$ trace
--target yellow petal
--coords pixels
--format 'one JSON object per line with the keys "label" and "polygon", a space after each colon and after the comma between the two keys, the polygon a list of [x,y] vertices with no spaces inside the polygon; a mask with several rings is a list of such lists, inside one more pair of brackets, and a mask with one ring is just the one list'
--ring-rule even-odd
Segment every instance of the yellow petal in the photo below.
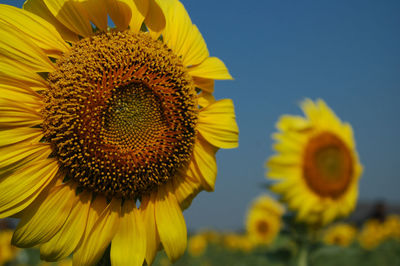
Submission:
{"label": "yellow petal", "polygon": [[170,1],[161,5],[165,12],[166,20],[166,25],[163,34],[163,40],[177,55],[182,57],[183,65],[186,66],[193,66],[202,63],[209,55],[206,44],[201,34],[195,25],[193,25],[188,14],[181,2],[177,1]]}
{"label": "yellow petal", "polygon": [[202,63],[205,59],[209,57],[209,53],[205,42],[201,34],[196,26],[192,24],[192,26],[187,39],[184,43],[184,45],[181,51],[183,59],[183,66],[193,66]]}
{"label": "yellow petal", "polygon": [[69,256],[76,247],[82,238],[85,230],[88,217],[89,208],[90,208],[91,193],[87,192],[83,192],[76,196],[78,199],[75,204],[63,227],[59,230],[57,234],[52,237],[49,241],[45,243],[40,246],[41,260],[55,261],[63,259]]}
{"label": "yellow petal", "polygon": [[192,201],[197,194],[201,191],[202,187],[200,182],[193,177],[190,170],[188,169],[185,173],[179,174],[181,175],[177,178],[173,178],[174,194],[175,196],[182,209],[185,209],[189,207]]}
{"label": "yellow petal", "polygon": [[2,115],[0,118],[0,128],[25,127],[29,127],[38,125],[42,123],[42,118],[39,111],[20,103],[16,103],[6,99],[2,99],[0,96],[0,111]]}
{"label": "yellow petal", "polygon": [[155,200],[156,196],[155,193],[152,193],[148,196],[143,196],[140,207],[140,215],[146,227],[146,254],[145,258],[148,265],[151,265],[154,259],[158,249],[159,249],[160,243],[159,235],[157,230],[155,216]]}
{"label": "yellow petal", "polygon": [[1,84],[6,84],[12,86],[17,86],[22,84],[23,86],[32,88],[33,87],[40,87],[44,89],[48,87],[46,81],[33,71],[30,71],[28,67],[24,67],[17,63],[9,60],[7,61],[0,61],[0,80]]}
{"label": "yellow petal", "polygon": [[21,9],[6,5],[0,5],[0,25],[11,25],[18,29],[23,34],[40,48],[45,51],[46,55],[58,56],[62,53],[69,51],[69,46],[61,37],[57,31],[54,26],[38,16],[30,12]]}
{"label": "yellow petal", "polygon": [[119,217],[121,209],[121,201],[117,199],[113,199],[103,212],[99,217],[96,222],[93,226],[90,232],[83,240],[77,249],[74,253],[73,260],[73,265],[94,265],[99,260],[110,243],[116,232],[118,228]]}
{"label": "yellow petal", "polygon": [[149,1],[139,0],[106,0],[107,6],[108,11],[111,18],[119,30],[126,30],[129,26],[131,31],[138,33],[141,27],[149,8]]}
{"label": "yellow petal", "polygon": [[37,15],[47,21],[56,28],[56,29],[65,41],[77,42],[79,39],[78,35],[74,32],[69,29],[65,26],[59,21],[56,18],[50,11],[46,5],[43,0],[28,0],[23,4],[23,9],[24,9],[32,13]]}
{"label": "yellow petal", "polygon": [[104,31],[106,31],[108,26],[107,24],[108,22],[108,18],[105,0],[79,0],[79,2],[77,2],[77,5],[80,5],[80,9],[87,11],[85,12],[81,12],[81,13],[86,15],[88,19],[94,23],[98,28]]}
{"label": "yellow petal", "polygon": [[80,35],[80,36],[87,37],[93,35],[92,27],[88,18],[86,12],[82,7],[77,1],[53,0],[43,0],[49,10],[55,18],[70,30]]}
{"label": "yellow petal", "polygon": [[195,143],[193,154],[193,158],[191,163],[189,167],[197,177],[201,181],[204,188],[208,191],[213,191],[217,174],[217,167],[215,155],[217,148],[211,145],[200,136],[198,136]]}
{"label": "yellow petal", "polygon": [[176,261],[185,251],[187,243],[187,235],[186,224],[180,207],[175,197],[172,193],[172,187],[168,183],[159,187],[158,190],[155,209],[156,223],[160,238],[166,253],[172,262]]}
{"label": "yellow petal", "polygon": [[201,92],[198,96],[198,105],[202,107],[206,107],[211,104],[215,102],[216,101],[214,96],[210,93],[206,92]]}
{"label": "yellow petal", "polygon": [[199,88],[205,92],[212,93],[214,90],[214,83],[215,83],[213,79],[208,79],[197,77],[193,77],[193,80],[195,84],[195,86]]}
{"label": "yellow petal", "polygon": [[145,226],[141,218],[134,202],[130,200],[124,202],[122,209],[123,216],[121,217],[119,229],[112,241],[110,257],[111,256],[111,264],[115,266],[135,265],[142,266],[145,258],[146,248],[146,237]]}
{"label": "yellow petal", "polygon": [[1,130],[0,133],[0,147],[8,145],[17,143],[22,141],[26,141],[28,140],[32,142],[32,143],[36,143],[42,138],[43,134],[42,130],[38,128],[15,128],[17,129]]}
{"label": "yellow petal", "polygon": [[0,169],[4,168],[10,165],[16,164],[18,162],[23,161],[27,162],[33,160],[44,159],[48,157],[52,151],[50,145],[46,143],[39,143],[31,144],[27,143],[17,147],[14,145],[3,147],[0,148]]}
{"label": "yellow petal", "polygon": [[75,194],[75,187],[66,184],[62,184],[50,190],[49,193],[42,193],[24,213],[20,222],[13,236],[13,244],[17,246],[26,248],[35,246],[35,245],[46,242],[52,238],[60,229],[66,220],[73,206],[78,199]]}
{"label": "yellow petal", "polygon": [[146,0],[133,0],[134,4],[131,8],[132,14],[132,16],[129,25],[131,31],[135,32],[135,33],[140,31],[142,25],[149,10],[150,1]]}
{"label": "yellow petal", "polygon": [[55,176],[58,170],[57,161],[50,159],[46,159],[26,165],[7,177],[2,177],[0,180],[0,219],[16,213],[20,211],[30,204]]}
{"label": "yellow petal", "polygon": [[23,33],[17,28],[11,25],[0,22],[0,36],[2,36],[0,39],[0,56],[4,58],[5,62],[10,61],[14,61],[17,66],[25,67],[31,71],[36,72],[51,72],[55,70],[55,67],[44,52],[31,40],[26,38]]}
{"label": "yellow petal", "polygon": [[150,0],[149,3],[149,9],[145,19],[145,23],[151,35],[154,39],[158,39],[159,36],[164,28],[166,23],[164,14],[162,10],[158,4],[155,0]]}
{"label": "yellow petal", "polygon": [[[20,85],[0,84],[0,100],[5,99],[9,101],[11,101],[15,104],[24,104],[28,105],[32,107],[41,108],[42,104],[42,100],[40,95],[30,88],[30,87],[16,81],[14,83],[18,84]],[[3,105],[5,104],[0,104],[1,105],[5,106]]]}
{"label": "yellow petal", "polygon": [[200,77],[202,78],[218,80],[233,79],[225,65],[219,58],[213,57],[208,57],[207,59],[203,61],[200,65],[195,66],[188,69],[189,74],[194,77]]}
{"label": "yellow petal", "polygon": [[239,132],[238,127],[236,123],[233,102],[227,99],[223,99],[215,102],[200,110],[199,114],[198,125],[198,129],[201,135],[209,142],[213,145],[217,147],[224,148],[234,148],[238,146],[238,142]]}

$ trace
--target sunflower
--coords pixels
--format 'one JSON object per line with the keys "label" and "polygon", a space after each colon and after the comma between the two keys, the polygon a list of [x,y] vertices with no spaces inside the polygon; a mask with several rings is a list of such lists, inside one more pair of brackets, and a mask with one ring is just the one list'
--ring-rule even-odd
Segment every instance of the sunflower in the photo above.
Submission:
{"label": "sunflower", "polygon": [[331,245],[337,245],[345,247],[349,246],[354,240],[356,236],[357,232],[357,229],[353,226],[349,224],[341,223],[330,227],[326,229],[323,236],[323,240],[326,244]]}
{"label": "sunflower", "polygon": [[271,244],[274,240],[280,231],[282,224],[282,216],[284,212],[284,209],[282,205],[270,197],[265,195],[261,196],[253,202],[248,212],[246,223],[247,234],[252,241],[256,244]]}
{"label": "sunflower", "polygon": [[277,142],[273,147],[278,153],[269,159],[266,165],[268,169],[267,177],[279,181],[270,188],[275,192],[280,194],[291,210],[297,210],[297,220],[316,225],[324,225],[339,217],[346,216],[355,208],[358,192],[358,181],[362,171],[356,150],[351,126],[347,123],[342,123],[330,108],[321,100],[314,102],[308,99],[301,104],[306,117],[285,115],[281,117],[277,124],[279,132],[272,135]]}
{"label": "sunflower", "polygon": [[13,231],[9,229],[1,229],[0,227],[0,265],[6,265],[6,263],[12,261],[17,255],[19,251],[17,248],[11,245],[11,242]]}
{"label": "sunflower", "polygon": [[[27,0],[22,9],[0,4],[0,54],[2,59],[0,65],[0,218],[11,216],[21,218],[12,240],[13,244],[20,247],[40,246],[41,259],[49,261],[61,260],[73,253],[73,265],[91,265],[98,261],[109,245],[112,265],[142,265],[144,261],[151,264],[158,249],[162,246],[171,260],[175,260],[186,250],[187,230],[182,212],[199,192],[213,190],[217,171],[215,153],[220,148],[233,148],[238,146],[238,132],[232,100],[215,100],[212,95],[215,79],[232,79],[222,60],[210,56],[205,42],[197,27],[191,21],[183,5],[177,0]],[[107,25],[109,16],[116,27]]]}
{"label": "sunflower", "polygon": [[206,235],[202,234],[197,234],[189,238],[188,246],[188,250],[189,254],[195,257],[202,256],[207,248],[207,239]]}
{"label": "sunflower", "polygon": [[358,236],[358,240],[360,245],[365,249],[370,250],[374,249],[377,247],[386,240],[387,237],[385,233],[386,233],[383,226],[381,222],[375,219],[370,219],[365,222]]}

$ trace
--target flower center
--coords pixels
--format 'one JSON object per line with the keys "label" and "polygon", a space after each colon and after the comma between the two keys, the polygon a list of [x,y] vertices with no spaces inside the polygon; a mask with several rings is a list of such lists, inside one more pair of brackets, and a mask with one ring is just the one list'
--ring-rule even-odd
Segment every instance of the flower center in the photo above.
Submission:
{"label": "flower center", "polygon": [[314,191],[321,196],[334,198],[338,197],[344,193],[350,184],[353,174],[353,159],[350,150],[342,140],[335,135],[329,132],[323,132],[310,139],[305,150],[305,153],[303,165],[303,172],[308,186]]}
{"label": "flower center", "polygon": [[257,222],[257,232],[261,235],[267,235],[269,231],[269,225],[266,221],[262,220],[261,220]]}
{"label": "flower center", "polygon": [[191,156],[196,132],[195,128],[197,119],[196,95],[192,79],[187,73],[180,60],[160,40],[154,40],[145,33],[135,34],[127,31],[105,33],[81,40],[72,47],[70,52],[57,62],[58,69],[49,75],[49,89],[45,94],[45,107],[42,112],[44,119],[43,128],[46,138],[52,145],[54,153],[67,177],[76,181],[85,189],[108,196],[135,199],[163,184],[175,176],[179,169],[186,166]]}

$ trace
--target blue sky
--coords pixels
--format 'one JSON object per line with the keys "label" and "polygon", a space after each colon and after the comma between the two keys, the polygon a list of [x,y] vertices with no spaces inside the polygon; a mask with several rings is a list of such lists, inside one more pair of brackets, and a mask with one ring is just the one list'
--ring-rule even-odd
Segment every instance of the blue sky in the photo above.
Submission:
{"label": "blue sky", "polygon": [[[364,173],[360,182],[360,200],[384,199],[390,202],[400,203],[400,175],[398,169],[400,165],[400,121],[399,117],[400,83],[400,1],[396,0],[343,0],[329,1],[325,0],[305,1],[273,0],[268,1],[182,0],[194,23],[198,26],[206,41],[211,55],[221,58],[226,64],[236,80],[217,82],[215,92],[216,98],[230,98],[234,100],[240,133],[240,147],[234,150],[221,150],[217,155],[219,170],[215,193],[202,192],[185,213],[189,229],[209,227],[224,229],[235,229],[241,227],[248,206],[252,199],[262,193],[261,185],[266,182],[264,164],[267,158],[273,153],[271,135],[275,130],[274,125],[281,114],[302,114],[297,104],[306,97],[324,99],[340,118],[352,124],[361,161],[364,166]],[[21,7],[23,1],[0,1]]]}

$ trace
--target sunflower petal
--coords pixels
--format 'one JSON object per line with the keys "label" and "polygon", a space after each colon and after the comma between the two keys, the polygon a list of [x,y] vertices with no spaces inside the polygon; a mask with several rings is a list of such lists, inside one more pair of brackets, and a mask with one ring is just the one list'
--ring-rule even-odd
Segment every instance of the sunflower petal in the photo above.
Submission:
{"label": "sunflower petal", "polygon": [[198,96],[198,105],[202,107],[206,107],[211,104],[215,102],[216,102],[215,97],[210,93],[202,91]]}
{"label": "sunflower petal", "polygon": [[143,196],[140,207],[140,215],[143,221],[146,226],[146,253],[145,258],[148,265],[151,265],[159,248],[160,244],[159,234],[158,234],[155,217],[155,193],[152,193],[148,196]]}
{"label": "sunflower petal", "polygon": [[77,249],[74,253],[73,260],[73,265],[92,265],[96,263],[101,257],[114,236],[118,228],[120,209],[121,204],[120,200],[113,199],[109,205],[105,209],[99,217],[96,222],[93,226],[90,232],[83,240]]}
{"label": "sunflower petal", "polygon": [[208,191],[213,191],[214,189],[217,173],[217,167],[215,155],[217,148],[211,145],[200,136],[196,140],[193,153],[193,158],[191,163],[189,167],[193,172],[201,181],[204,188]]}
{"label": "sunflower petal", "polygon": [[201,135],[209,142],[213,145],[217,147],[224,148],[234,148],[238,146],[238,136],[239,132],[238,127],[236,123],[233,102],[227,99],[223,99],[225,100],[220,100],[213,103],[204,108],[200,109],[199,116],[198,125],[198,129]]}
{"label": "sunflower petal", "polygon": [[130,200],[124,202],[122,209],[123,217],[121,217],[119,229],[112,241],[111,250],[111,263],[116,266],[119,265],[123,266],[128,265],[135,265],[142,266],[144,261],[146,250],[146,238],[144,225],[134,202]]}
{"label": "sunflower petal", "polygon": [[197,77],[193,77],[193,79],[195,86],[199,88],[205,92],[210,93],[212,93],[214,90],[214,83],[215,83],[213,79],[209,79]]}
{"label": "sunflower petal", "polygon": [[47,159],[29,164],[19,169],[11,175],[0,179],[0,217],[2,218],[6,217],[6,214],[11,215],[20,211],[30,204],[39,194],[49,182],[53,180],[58,170],[57,161]]}
{"label": "sunflower petal", "polygon": [[38,111],[32,108],[20,103],[16,103],[6,99],[2,99],[0,96],[0,111],[2,115],[0,118],[0,128],[4,128],[19,127],[23,126],[28,127],[38,125],[42,123],[42,118]]}
{"label": "sunflower petal", "polygon": [[69,47],[65,41],[61,37],[53,25],[52,25],[43,19],[27,11],[21,9],[6,5],[0,5],[0,24],[7,24],[11,25],[15,27],[28,38],[40,48],[45,51],[46,54],[54,56],[58,56],[62,53],[68,52]]}
{"label": "sunflower petal", "polygon": [[185,66],[191,66],[201,64],[209,55],[208,50],[205,42],[201,34],[195,25],[193,25],[182,3],[178,1],[170,1],[167,3],[163,3],[161,6],[163,7],[166,18],[166,26],[163,32],[163,40],[176,54],[182,57],[184,67]]}
{"label": "sunflower petal", "polygon": [[[41,96],[29,87],[16,81],[15,80],[16,85],[4,84],[0,84],[0,102],[4,99],[11,102],[15,105],[24,104],[34,107],[40,108],[42,104]],[[1,102],[0,106],[5,106]]]}
{"label": "sunflower petal", "polygon": [[162,10],[158,4],[155,0],[150,0],[149,3],[149,9],[146,17],[144,22],[149,30],[151,35],[154,39],[157,39],[161,33],[161,32],[165,27],[166,22],[164,14]]}
{"label": "sunflower petal", "polygon": [[42,138],[43,134],[42,130],[38,128],[15,128],[17,129],[1,130],[0,133],[0,147],[12,144],[18,143],[18,142],[30,140],[33,144],[37,142]]}
{"label": "sunflower petal", "polygon": [[49,261],[56,261],[68,257],[77,246],[83,236],[87,222],[89,209],[90,207],[91,193],[87,192],[83,192],[77,196],[75,196],[79,198],[76,203],[67,219],[65,223],[58,233],[51,239],[47,242],[41,245],[40,248],[41,259]]}
{"label": "sunflower petal", "polygon": [[46,159],[50,155],[51,151],[50,145],[46,143],[39,143],[31,144],[25,143],[17,147],[14,145],[4,147],[0,147],[0,169],[3,169],[18,162],[22,161],[26,161]]}
{"label": "sunflower petal", "polygon": [[32,13],[37,15],[47,21],[56,28],[56,29],[65,41],[77,42],[79,39],[78,35],[74,32],[69,29],[65,26],[59,21],[56,18],[50,11],[46,5],[43,0],[28,0],[23,4],[23,9],[24,9]]}
{"label": "sunflower petal", "polygon": [[20,30],[14,26],[0,22],[0,36],[2,36],[0,39],[0,55],[4,58],[5,62],[12,61],[20,67],[22,67],[34,72],[49,72],[54,71],[55,67],[44,52],[31,40],[26,38]]}
{"label": "sunflower petal", "polygon": [[119,30],[125,30],[129,26],[131,31],[138,33],[141,27],[149,8],[149,1],[137,0],[106,0],[107,6],[108,11],[111,18]]}
{"label": "sunflower petal", "polygon": [[5,61],[0,61],[0,81],[2,85],[8,85],[12,86],[19,85],[27,86],[31,88],[34,87],[46,89],[47,87],[46,81],[42,78],[36,73],[28,70],[30,69],[28,67],[25,71],[25,68],[12,61],[7,61],[3,60]]}
{"label": "sunflower petal", "polygon": [[71,210],[77,199],[75,195],[75,187],[66,184],[62,184],[50,190],[49,193],[42,193],[29,208],[25,211],[19,224],[13,236],[13,244],[17,246],[26,248],[35,246],[35,245],[46,242],[52,238],[61,228],[69,215]]}
{"label": "sunflower petal", "polygon": [[194,77],[197,77],[209,79],[220,80],[233,79],[225,65],[219,58],[215,57],[208,57],[207,59],[203,61],[200,65],[195,66],[188,69],[189,74]]}
{"label": "sunflower petal", "polygon": [[43,0],[48,9],[55,18],[70,30],[80,35],[80,36],[87,37],[93,35],[92,27],[88,18],[86,12],[79,3],[78,1],[53,0]]}
{"label": "sunflower petal", "polygon": [[158,188],[157,199],[156,201],[155,212],[157,228],[160,236],[160,239],[169,258],[173,262],[177,260],[185,251],[187,243],[187,233],[185,221],[180,207],[175,197],[171,192],[172,188],[168,183]]}
{"label": "sunflower petal", "polygon": [[105,0],[86,0],[82,1],[82,0],[78,2],[75,4],[80,5],[81,10],[82,9],[87,11],[83,14],[86,14],[87,18],[91,21],[100,29],[104,31],[106,31],[108,26],[108,18]]}
{"label": "sunflower petal", "polygon": [[200,182],[193,177],[190,170],[188,169],[185,174],[180,174],[183,175],[179,178],[174,178],[173,181],[174,190],[174,194],[182,209],[187,209],[190,205],[195,196],[201,191],[202,187]]}

